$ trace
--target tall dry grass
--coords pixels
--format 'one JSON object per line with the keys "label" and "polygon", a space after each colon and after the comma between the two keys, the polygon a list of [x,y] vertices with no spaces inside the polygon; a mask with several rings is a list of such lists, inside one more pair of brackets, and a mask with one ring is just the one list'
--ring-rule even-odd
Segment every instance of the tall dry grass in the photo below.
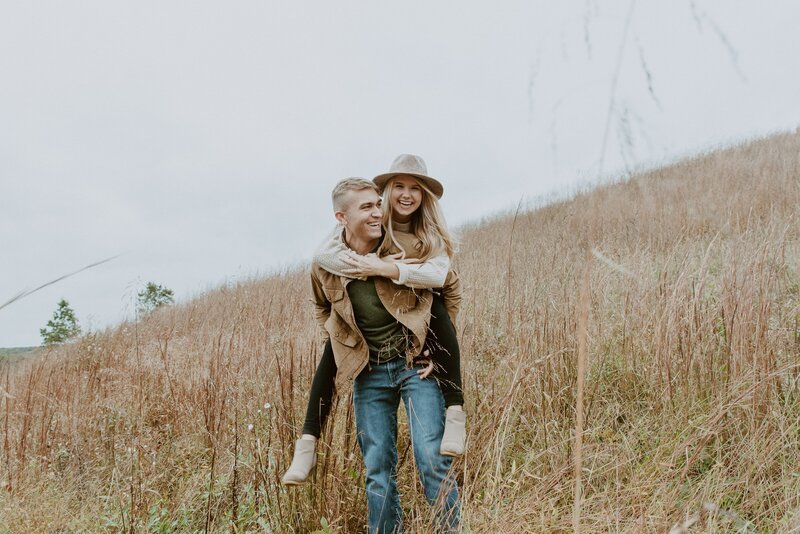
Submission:
{"label": "tall dry grass", "polygon": [[[784,134],[696,158],[576,195],[570,200],[486,222],[465,231],[457,266],[467,287],[459,329],[469,418],[468,454],[456,465],[463,494],[465,522],[473,532],[568,532],[576,519],[586,532],[729,530],[785,531],[800,526],[800,277],[799,273],[800,135]],[[314,482],[298,489],[280,487],[278,478],[288,464],[320,348],[311,312],[308,274],[301,270],[228,287],[22,362],[5,363],[0,370],[0,416],[2,420],[0,523],[6,531],[160,531],[211,530],[285,532],[362,531],[366,515],[361,462],[354,437],[350,398],[342,398],[323,439]],[[399,477],[409,532],[428,532],[430,514],[415,476],[406,432],[401,428]],[[589,253],[592,257],[587,289],[586,370],[580,440],[575,440],[578,331],[581,282]],[[581,504],[575,508],[574,443],[581,443]]]}

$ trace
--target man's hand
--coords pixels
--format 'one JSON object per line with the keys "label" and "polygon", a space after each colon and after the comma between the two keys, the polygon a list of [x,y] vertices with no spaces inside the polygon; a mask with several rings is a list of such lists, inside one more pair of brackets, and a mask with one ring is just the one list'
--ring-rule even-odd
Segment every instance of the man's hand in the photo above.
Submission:
{"label": "man's hand", "polygon": [[[344,258],[345,262],[353,267],[342,271],[348,275],[360,278],[364,277],[377,276],[394,279],[399,278],[399,270],[393,262],[382,259],[373,253],[363,256],[351,252],[347,252]],[[391,259],[391,256],[386,257]]]}
{"label": "man's hand", "polygon": [[[432,372],[434,368],[434,363],[430,358],[430,354],[428,350],[423,351],[423,356],[429,358],[428,364],[425,368],[416,370],[418,375],[419,375],[420,379],[426,379]],[[424,363],[423,361],[419,363]]]}

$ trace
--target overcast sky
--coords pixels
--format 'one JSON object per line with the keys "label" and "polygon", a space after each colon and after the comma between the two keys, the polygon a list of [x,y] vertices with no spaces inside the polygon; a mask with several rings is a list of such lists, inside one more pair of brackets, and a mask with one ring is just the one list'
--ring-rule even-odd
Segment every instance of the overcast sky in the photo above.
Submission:
{"label": "overcast sky", "polygon": [[[800,3],[789,1],[751,2],[726,0],[638,1],[629,17],[630,0],[402,2],[145,1],[54,1],[5,2],[0,24],[0,304],[16,294],[108,256],[119,257],[0,310],[0,347],[38,345],[40,331],[63,296],[71,302],[84,328],[101,329],[131,315],[135,294],[147,280],[167,285],[182,301],[216,286],[308,260],[313,249],[333,223],[328,193],[340,177],[378,175],[402,151],[423,155],[431,173],[445,184],[443,208],[453,226],[553,193],[562,193],[597,179],[600,168],[610,176],[800,124],[800,73],[798,66]],[[601,155],[609,112],[611,116],[605,155]]]}

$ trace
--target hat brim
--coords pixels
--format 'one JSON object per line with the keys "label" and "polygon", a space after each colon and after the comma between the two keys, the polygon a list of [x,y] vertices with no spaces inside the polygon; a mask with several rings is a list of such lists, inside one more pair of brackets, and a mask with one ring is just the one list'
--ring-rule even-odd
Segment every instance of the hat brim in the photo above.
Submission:
{"label": "hat brim", "polygon": [[379,189],[382,193],[387,182],[391,179],[398,176],[411,176],[418,179],[423,182],[428,189],[438,198],[442,198],[444,189],[442,184],[437,180],[431,177],[424,175],[407,172],[393,172],[379,175],[373,178],[373,182]]}

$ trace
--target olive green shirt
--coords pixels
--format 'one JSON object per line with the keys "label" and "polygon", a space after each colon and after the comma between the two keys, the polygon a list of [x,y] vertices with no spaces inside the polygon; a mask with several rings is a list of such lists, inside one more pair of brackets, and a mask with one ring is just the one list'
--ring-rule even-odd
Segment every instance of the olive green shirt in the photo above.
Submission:
{"label": "olive green shirt", "polygon": [[351,280],[347,286],[347,290],[352,306],[353,314],[358,327],[366,341],[369,351],[369,360],[374,363],[384,363],[404,354],[408,348],[408,334],[403,326],[386,308],[381,301],[376,290],[374,278],[369,278],[365,280]]}

